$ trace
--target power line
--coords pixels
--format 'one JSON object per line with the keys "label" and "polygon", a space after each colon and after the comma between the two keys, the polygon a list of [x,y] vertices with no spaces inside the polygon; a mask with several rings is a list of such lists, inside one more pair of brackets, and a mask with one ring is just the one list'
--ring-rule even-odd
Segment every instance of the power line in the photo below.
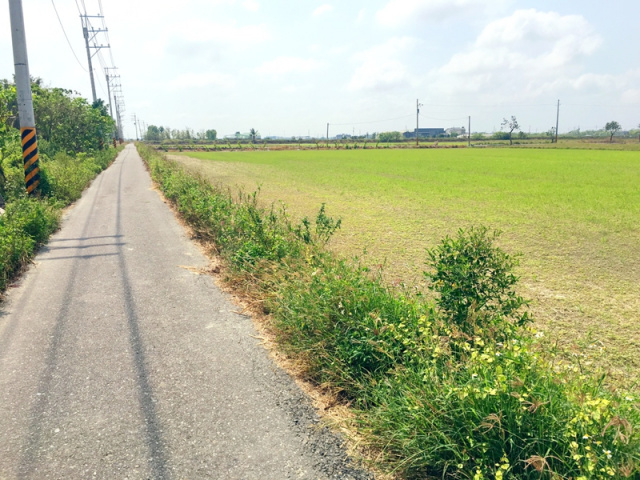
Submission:
{"label": "power line", "polygon": [[60,25],[69,47],[71,50],[76,60],[81,67],[85,72],[89,72],[88,71],[81,62],[77,56],[68,37],[56,7],[54,0],[51,0],[55,12]]}
{"label": "power line", "polygon": [[413,117],[414,114],[409,114],[411,115],[406,115],[399,117],[382,120],[379,120],[362,122],[340,123],[341,124],[335,123],[331,123],[331,125],[335,126],[360,125],[367,124],[380,123],[390,121],[407,118],[408,117]]}
{"label": "power line", "polygon": [[83,14],[86,15],[86,8],[83,12],[79,5],[78,0],[75,0],[75,2],[79,13],[82,17]]}
{"label": "power line", "polygon": [[426,116],[423,116],[423,118],[429,119],[431,120],[448,121],[467,120],[468,116],[465,116],[453,118],[442,118]]}
{"label": "power line", "polygon": [[465,107],[488,108],[516,107],[546,107],[555,106],[555,104],[506,104],[508,103],[500,104],[432,104],[430,103],[426,106],[433,107]]}
{"label": "power line", "polygon": [[589,107],[608,108],[638,108],[638,103],[632,104],[634,103],[624,104],[611,104],[607,105],[603,104],[582,104],[570,103],[566,103],[565,106]]}

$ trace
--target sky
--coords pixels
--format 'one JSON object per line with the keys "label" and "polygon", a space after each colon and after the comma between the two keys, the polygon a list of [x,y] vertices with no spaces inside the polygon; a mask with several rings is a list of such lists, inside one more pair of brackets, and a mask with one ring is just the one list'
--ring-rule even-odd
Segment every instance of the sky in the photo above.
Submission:
{"label": "sky", "polygon": [[[216,129],[220,137],[256,128],[262,136],[318,136],[333,135],[413,130],[416,124],[416,100],[420,101],[420,127],[466,127],[471,116],[471,132],[499,131],[502,120],[515,115],[524,133],[545,132],[555,125],[557,104],[560,99],[560,131],[599,129],[614,119],[626,130],[640,125],[640,1],[616,0],[605,3],[593,0],[351,0],[347,1],[279,0],[185,0],[177,1],[113,0],[23,0],[31,76],[43,78],[45,85],[72,89],[85,98],[92,98],[80,13],[84,8],[90,16],[102,11],[109,34],[99,33],[98,43],[111,45],[93,58],[98,97],[107,100],[104,66],[118,68],[126,110],[122,118],[126,137],[135,137],[134,114],[141,124],[198,130]],[[0,11],[0,78],[12,78],[13,68],[8,3]]]}

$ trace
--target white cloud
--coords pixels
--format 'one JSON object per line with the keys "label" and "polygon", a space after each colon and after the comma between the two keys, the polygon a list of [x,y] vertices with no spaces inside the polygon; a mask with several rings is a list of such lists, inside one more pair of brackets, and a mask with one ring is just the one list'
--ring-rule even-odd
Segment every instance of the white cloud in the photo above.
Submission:
{"label": "white cloud", "polygon": [[314,10],[313,13],[314,16],[321,16],[329,13],[333,11],[334,9],[333,5],[327,4],[323,4]]}
{"label": "white cloud", "polygon": [[406,85],[412,83],[412,78],[408,71],[406,65],[398,58],[417,44],[415,39],[407,37],[401,38],[393,38],[383,44],[375,46],[370,49],[354,55],[354,60],[360,64],[355,71],[348,86],[348,90],[387,90]]}
{"label": "white cloud", "polygon": [[552,80],[573,78],[580,74],[582,60],[594,52],[603,41],[583,17],[576,15],[563,16],[554,12],[540,12],[532,9],[516,11],[510,16],[489,23],[480,34],[473,45],[465,51],[453,55],[448,63],[439,69],[435,75],[440,79],[441,88],[451,93],[455,91],[477,92],[490,89],[508,94],[516,91],[532,97],[542,94],[543,87],[551,85]]}
{"label": "white cloud", "polygon": [[464,14],[475,13],[479,11],[495,10],[510,2],[507,0],[391,0],[385,6],[376,13],[376,17],[379,23],[386,26],[395,27],[404,25],[411,22],[418,21],[422,22],[427,21],[435,22],[450,18],[457,17]]}
{"label": "white cloud", "polygon": [[258,73],[270,75],[278,75],[296,73],[307,73],[317,70],[322,67],[322,63],[313,59],[307,59],[296,57],[281,56],[270,61],[265,62],[255,69]]}
{"label": "white cloud", "polygon": [[245,9],[249,11],[254,12],[258,11],[260,7],[260,5],[257,1],[253,0],[245,0],[242,5]]}
{"label": "white cloud", "polygon": [[640,89],[636,88],[629,88],[622,93],[621,98],[624,103],[629,104],[640,104]]}
{"label": "white cloud", "polygon": [[213,42],[235,48],[243,48],[250,47],[263,42],[271,38],[270,32],[266,26],[262,25],[245,25],[239,26],[234,22],[220,23],[204,20],[206,19],[190,19],[190,20],[178,23],[172,28],[172,32],[179,37],[182,41],[186,40],[192,42]]}
{"label": "white cloud", "polygon": [[476,42],[476,46],[481,49],[503,48],[506,46],[513,50],[517,49],[531,56],[537,51],[542,51],[544,55],[552,52],[554,59],[562,62],[571,61],[577,56],[592,54],[602,41],[584,17],[577,15],[569,15],[563,16],[555,12],[540,12],[533,9],[516,11],[513,15],[490,23],[479,36]]}
{"label": "white cloud", "polygon": [[213,86],[225,88],[232,87],[234,84],[234,80],[232,76],[213,72],[207,73],[189,73],[181,74],[170,82],[169,86],[177,89],[195,87],[202,87]]}
{"label": "white cloud", "polygon": [[636,88],[640,81],[640,70],[633,70],[619,75],[586,73],[575,77],[564,76],[560,78],[554,79],[542,85],[545,90],[568,90],[580,95],[591,96],[601,95],[604,92],[619,92],[621,101],[631,103],[638,103],[640,100],[640,89]]}

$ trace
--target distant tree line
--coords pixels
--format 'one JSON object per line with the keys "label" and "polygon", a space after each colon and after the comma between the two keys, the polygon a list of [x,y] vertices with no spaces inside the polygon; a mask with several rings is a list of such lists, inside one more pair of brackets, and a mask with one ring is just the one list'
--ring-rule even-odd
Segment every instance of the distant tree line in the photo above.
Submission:
{"label": "distant tree line", "polygon": [[149,125],[146,132],[143,135],[143,140],[150,142],[177,141],[202,140],[214,141],[217,140],[217,131],[214,129],[195,131],[188,127],[183,130],[177,129],[173,129],[169,127]]}
{"label": "distant tree line", "polygon": [[[218,137],[217,131],[213,129],[196,131],[190,128],[180,129],[173,129],[169,127],[149,125],[146,132],[143,132],[143,140],[154,143],[169,143],[210,142],[223,139]],[[491,134],[476,132],[471,135],[471,139],[476,141],[489,139],[498,140],[507,140],[511,142],[516,138],[520,140],[530,138],[555,137],[555,127],[551,127],[548,131],[534,134],[528,134],[522,131],[515,116],[511,116],[510,119],[505,118],[501,124],[502,129]],[[401,131],[387,131],[370,133],[359,135],[351,135],[339,136],[337,140],[350,141],[364,141],[373,140],[381,143],[402,142],[407,140]],[[613,121],[606,124],[605,128],[598,130],[582,130],[578,129],[559,135],[563,137],[568,138],[608,137],[611,142],[614,135],[620,134],[621,128],[618,122]],[[259,131],[252,128],[248,134],[236,133],[234,141],[248,140],[255,143],[260,137]],[[285,139],[280,138],[274,139],[261,139],[267,142],[289,142],[315,140],[323,141],[323,138],[297,137],[293,137]],[[457,135],[442,134],[436,138],[467,138],[467,134]],[[640,130],[630,130],[629,135],[640,137]]]}

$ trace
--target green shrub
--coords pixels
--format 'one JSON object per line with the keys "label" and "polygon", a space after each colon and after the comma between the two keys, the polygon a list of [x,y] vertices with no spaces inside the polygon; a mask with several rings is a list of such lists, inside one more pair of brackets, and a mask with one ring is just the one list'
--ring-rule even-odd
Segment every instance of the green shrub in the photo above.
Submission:
{"label": "green shrub", "polygon": [[23,197],[6,205],[6,213],[0,216],[0,291],[4,290],[14,275],[22,269],[31,258],[36,247],[45,242],[48,237],[57,227],[58,223],[59,211],[45,203],[32,198]]}
{"label": "green shrub", "polygon": [[23,269],[32,257],[36,248],[45,242],[51,233],[57,228],[60,209],[78,198],[86,186],[97,173],[108,166],[116,154],[116,150],[111,149],[88,156],[80,153],[75,158],[62,153],[57,154],[53,159],[49,159],[46,154],[41,155],[40,170],[40,185],[38,189],[38,197],[27,197],[24,182],[24,173],[21,165],[22,159],[17,156],[6,158],[3,163],[4,180],[2,186],[2,195],[7,200],[6,213],[0,216],[0,292],[4,290],[13,277]]}
{"label": "green shrub", "polygon": [[424,367],[420,369],[399,367],[385,382],[379,382],[371,395],[375,407],[364,413],[363,423],[393,464],[400,465],[407,478],[469,478],[480,479],[509,478],[513,479],[566,478],[580,479],[637,478],[640,442],[636,428],[640,420],[636,399],[631,396],[613,394],[602,389],[597,381],[577,378],[571,373],[558,373],[533,352],[529,343],[512,341],[500,345],[469,342],[469,357],[464,361],[451,364],[451,368]]}
{"label": "green shrub", "polygon": [[100,171],[106,167],[104,156],[94,157],[90,157],[84,154],[78,154],[75,158],[63,153],[59,153],[50,161],[42,162],[42,166],[46,173],[49,184],[49,194],[65,204],[71,203],[79,198],[86,187],[90,182]]}
{"label": "green shrub", "polygon": [[489,235],[487,227],[471,228],[467,230],[461,229],[455,238],[447,237],[436,247],[427,251],[432,269],[424,274],[431,282],[429,288],[439,294],[436,302],[442,314],[465,333],[471,335],[485,335],[491,330],[494,336],[508,336],[512,330],[507,323],[512,320],[514,326],[521,327],[529,321],[528,312],[520,313],[521,308],[528,303],[514,291],[518,279],[512,271],[518,264],[517,259],[507,254],[499,248],[494,246],[494,241],[499,235],[499,231]]}

